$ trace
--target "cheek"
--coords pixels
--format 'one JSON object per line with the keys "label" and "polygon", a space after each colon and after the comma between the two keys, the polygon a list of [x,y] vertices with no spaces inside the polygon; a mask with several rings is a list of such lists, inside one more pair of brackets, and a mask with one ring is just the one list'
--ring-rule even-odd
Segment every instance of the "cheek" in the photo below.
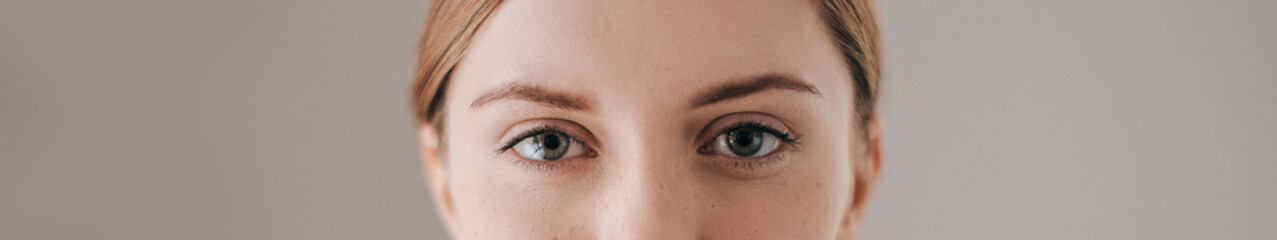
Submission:
{"label": "cheek", "polygon": [[589,208],[579,206],[583,199],[576,199],[588,190],[552,186],[538,180],[529,170],[511,163],[512,159],[494,153],[496,147],[488,137],[500,135],[500,130],[483,125],[491,123],[462,118],[458,115],[445,115],[451,117],[448,133],[467,133],[463,134],[449,134],[448,139],[448,182],[459,233],[455,233],[465,239],[525,239],[531,236],[577,236],[583,233],[582,224],[591,219],[580,212]]}
{"label": "cheek", "polygon": [[526,170],[519,171],[509,164],[502,164],[503,159],[470,158],[468,164],[458,164],[452,186],[454,204],[463,235],[476,239],[519,239],[531,236],[585,236],[585,223],[590,219],[584,210],[589,208],[580,204],[585,200],[575,198],[582,195],[575,190],[555,187],[547,187],[538,182],[525,178]]}
{"label": "cheek", "polygon": [[794,153],[792,161],[806,164],[792,164],[785,174],[776,179],[757,183],[726,183],[734,186],[717,186],[720,199],[710,211],[713,221],[704,221],[713,225],[711,229],[721,236],[733,236],[728,239],[751,239],[755,238],[770,239],[820,239],[832,236],[843,215],[840,211],[845,208],[847,196],[851,187],[849,168],[838,168],[845,165],[846,160],[837,159],[834,154],[819,152]]}

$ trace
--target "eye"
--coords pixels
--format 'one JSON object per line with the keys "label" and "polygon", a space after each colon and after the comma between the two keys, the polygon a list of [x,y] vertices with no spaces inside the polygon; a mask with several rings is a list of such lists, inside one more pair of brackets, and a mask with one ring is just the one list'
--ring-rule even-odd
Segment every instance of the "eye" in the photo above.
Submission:
{"label": "eye", "polygon": [[768,155],[777,150],[783,141],[782,137],[775,134],[775,130],[771,130],[755,126],[741,126],[728,129],[714,138],[710,146],[710,150],[717,154],[739,158],[754,158]]}
{"label": "eye", "polygon": [[516,153],[525,159],[543,161],[554,161],[562,159],[568,159],[581,156],[588,152],[581,141],[575,139],[562,132],[550,130],[537,133],[531,133],[519,140],[511,147]]}

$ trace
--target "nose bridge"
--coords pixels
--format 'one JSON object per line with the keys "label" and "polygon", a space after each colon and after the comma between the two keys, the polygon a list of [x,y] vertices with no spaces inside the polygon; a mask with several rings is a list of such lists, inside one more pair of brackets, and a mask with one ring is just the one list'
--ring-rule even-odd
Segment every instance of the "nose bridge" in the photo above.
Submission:
{"label": "nose bridge", "polygon": [[627,135],[629,144],[618,151],[613,167],[609,169],[608,197],[604,198],[605,215],[611,221],[601,221],[606,226],[599,226],[612,231],[602,231],[604,239],[691,239],[695,238],[696,220],[695,207],[697,194],[689,160],[677,140],[676,133],[666,133],[642,129],[663,129],[658,126],[644,126]]}

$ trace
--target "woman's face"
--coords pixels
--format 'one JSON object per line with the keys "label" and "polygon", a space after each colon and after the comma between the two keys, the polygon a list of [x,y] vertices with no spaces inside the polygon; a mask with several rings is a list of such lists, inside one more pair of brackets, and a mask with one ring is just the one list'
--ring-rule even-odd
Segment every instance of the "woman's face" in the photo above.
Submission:
{"label": "woman's face", "polygon": [[[447,82],[440,156],[426,160],[441,212],[456,237],[469,239],[590,238],[689,239],[814,239],[834,237],[850,219],[853,188],[853,160],[864,146],[853,118],[853,95],[849,74],[814,7],[806,1],[506,1],[481,25],[469,49]],[[430,139],[432,134],[428,125],[422,135]]]}

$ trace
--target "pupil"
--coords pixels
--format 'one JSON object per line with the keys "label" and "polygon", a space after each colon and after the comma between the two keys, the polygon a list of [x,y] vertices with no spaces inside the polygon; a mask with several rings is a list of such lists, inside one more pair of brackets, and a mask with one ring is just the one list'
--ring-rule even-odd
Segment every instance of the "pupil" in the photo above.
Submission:
{"label": "pupil", "polygon": [[752,144],[753,140],[753,135],[749,131],[745,130],[739,130],[734,134],[734,141],[735,145],[740,146],[748,146]]}
{"label": "pupil", "polygon": [[544,136],[542,143],[544,149],[549,149],[551,150],[559,148],[561,144],[561,140],[559,136],[554,134],[552,134]]}

